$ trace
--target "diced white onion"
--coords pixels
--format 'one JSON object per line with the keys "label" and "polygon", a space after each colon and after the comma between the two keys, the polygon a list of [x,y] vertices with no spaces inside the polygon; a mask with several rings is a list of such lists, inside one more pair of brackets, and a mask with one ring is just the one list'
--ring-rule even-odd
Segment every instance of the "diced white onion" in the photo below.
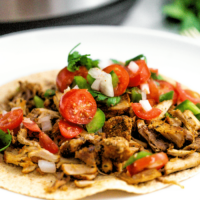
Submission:
{"label": "diced white onion", "polygon": [[147,97],[146,93],[142,91],[141,93],[142,97],[142,100],[146,100],[147,98]]}
{"label": "diced white onion", "polygon": [[106,73],[106,76],[105,74],[104,78],[101,79],[100,88],[101,92],[106,95],[110,97],[114,97],[114,92],[112,83],[112,79],[111,75]]}
{"label": "diced white onion", "polygon": [[136,73],[138,71],[139,67],[134,61],[131,61],[128,66],[129,69],[134,73]]}
{"label": "diced white onion", "polygon": [[41,171],[47,173],[55,173],[56,171],[56,167],[55,163],[44,160],[39,160],[38,163],[38,165]]}
{"label": "diced white onion", "polygon": [[69,86],[64,90],[64,94],[71,90]]}
{"label": "diced white onion", "polygon": [[78,85],[76,85],[72,88],[75,89],[79,89]]}
{"label": "diced white onion", "polygon": [[140,89],[147,94],[151,94],[150,93],[149,85],[146,83],[140,85]]}
{"label": "diced white onion", "polygon": [[97,79],[92,83],[91,87],[94,91],[95,90],[99,91],[100,89],[100,85],[101,79]]}
{"label": "diced white onion", "polygon": [[104,78],[105,75],[106,77],[107,73],[98,68],[92,68],[88,71],[88,75],[89,73],[93,78],[97,79],[101,79]]}
{"label": "diced white onion", "polygon": [[142,106],[143,109],[147,112],[151,110],[152,108],[148,100],[140,100],[139,102]]}
{"label": "diced white onion", "polygon": [[38,123],[41,123],[42,131],[48,131],[52,130],[52,124],[50,118],[50,116],[44,116],[46,117],[39,118]]}
{"label": "diced white onion", "polygon": [[20,107],[13,107],[11,110],[11,111],[19,109],[23,109]]}
{"label": "diced white onion", "polygon": [[4,115],[8,112],[7,111],[3,110],[2,113],[2,115]]}

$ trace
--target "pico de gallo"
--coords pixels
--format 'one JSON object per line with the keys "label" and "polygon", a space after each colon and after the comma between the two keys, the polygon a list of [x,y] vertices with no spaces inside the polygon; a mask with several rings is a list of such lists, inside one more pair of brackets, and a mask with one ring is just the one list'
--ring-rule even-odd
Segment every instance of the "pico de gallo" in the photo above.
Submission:
{"label": "pico de gallo", "polygon": [[[82,55],[76,51],[77,46],[68,53],[68,66],[60,70],[56,77],[55,84],[49,85],[48,89],[44,91],[39,83],[20,82],[18,90],[1,104],[0,117],[0,151],[4,156],[4,163],[23,167],[22,173],[30,173],[36,170],[38,174],[51,173],[57,174],[63,172],[61,177],[56,180],[56,184],[47,187],[46,192],[52,192],[68,184],[70,180],[75,181],[76,187],[85,187],[94,184],[93,180],[101,174],[114,175],[130,184],[137,184],[153,180],[159,177],[191,168],[200,164],[200,141],[199,133],[200,129],[200,95],[196,92],[185,88],[178,82],[174,85],[161,75],[158,69],[149,68],[145,55],[141,54],[123,62],[112,59],[110,66],[99,67],[99,60],[92,60],[89,54]],[[16,156],[22,155],[23,159],[16,160]],[[182,161],[186,163],[179,166]],[[84,184],[79,180],[85,180]],[[18,154],[13,152],[17,150]],[[69,181],[66,177],[70,177]]]}

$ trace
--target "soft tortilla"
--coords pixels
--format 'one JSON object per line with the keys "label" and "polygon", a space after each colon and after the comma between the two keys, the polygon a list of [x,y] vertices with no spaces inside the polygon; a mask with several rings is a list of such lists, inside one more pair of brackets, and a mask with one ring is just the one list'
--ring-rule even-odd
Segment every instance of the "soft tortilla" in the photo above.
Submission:
{"label": "soft tortilla", "polygon": [[[150,181],[146,183],[142,183],[137,185],[129,185],[125,182],[113,176],[104,176],[100,175],[95,179],[95,183],[90,187],[85,188],[81,189],[76,187],[74,183],[69,184],[68,189],[65,191],[58,190],[55,192],[50,194],[45,192],[44,188],[51,185],[55,180],[55,176],[50,174],[44,175],[40,175],[36,172],[28,174],[23,174],[21,171],[21,167],[17,167],[9,164],[4,164],[2,156],[0,153],[0,177],[1,175],[0,183],[0,187],[11,191],[29,196],[48,199],[63,199],[67,200],[72,199],[79,199],[107,190],[113,190],[115,189],[137,194],[144,194],[158,190],[163,188],[169,186],[169,184],[162,183],[156,180]],[[0,87],[0,102],[4,100],[7,96],[7,94],[12,92],[16,90],[17,84],[19,80],[22,81],[28,80],[30,82],[40,82],[43,86],[47,86],[50,81],[54,81],[56,77],[58,70],[53,70],[55,71],[50,71],[31,75],[26,77],[21,78],[12,82],[6,84]],[[200,166],[194,168],[186,170],[167,176],[167,180],[170,181],[174,180],[177,181],[182,181],[191,177],[197,174],[200,170]],[[174,83],[171,79],[170,82]]]}

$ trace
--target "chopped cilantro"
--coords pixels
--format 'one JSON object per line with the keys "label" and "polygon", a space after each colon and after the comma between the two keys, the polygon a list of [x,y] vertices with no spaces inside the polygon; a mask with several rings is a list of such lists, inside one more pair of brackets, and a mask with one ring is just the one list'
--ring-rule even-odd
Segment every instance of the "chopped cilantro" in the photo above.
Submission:
{"label": "chopped cilantro", "polygon": [[128,60],[125,62],[125,66],[128,66],[131,61],[144,60],[145,60],[146,64],[147,63],[147,59],[146,56],[145,56],[142,54],[139,55],[133,58]]}
{"label": "chopped cilantro", "polygon": [[94,67],[98,67],[99,61],[100,60],[93,60],[90,58],[87,57],[91,55],[89,54],[88,54],[83,55],[79,54],[79,52],[73,50],[80,45],[80,43],[77,45],[69,52],[68,57],[68,65],[67,69],[72,72],[73,72],[79,69],[80,66],[85,66],[89,71],[89,69]]}
{"label": "chopped cilantro", "polygon": [[9,130],[8,129],[8,134],[4,132],[4,131],[0,129],[0,144],[4,145],[4,147],[0,149],[0,152],[4,150],[11,144],[12,138],[12,137]]}
{"label": "chopped cilantro", "polygon": [[155,80],[164,80],[164,79],[161,75],[157,74],[159,75],[155,74],[157,73],[151,72],[151,78]]}

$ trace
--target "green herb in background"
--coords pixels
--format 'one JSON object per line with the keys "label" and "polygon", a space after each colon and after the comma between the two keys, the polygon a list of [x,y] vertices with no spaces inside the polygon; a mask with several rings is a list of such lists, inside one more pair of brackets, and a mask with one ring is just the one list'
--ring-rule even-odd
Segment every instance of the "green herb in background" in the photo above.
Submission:
{"label": "green herb in background", "polygon": [[2,130],[0,128],[0,139],[1,143],[5,146],[4,147],[0,149],[0,152],[4,150],[9,146],[10,146],[12,139],[12,137],[9,130],[8,131],[7,129],[8,133],[6,133]]}
{"label": "green herb in background", "polygon": [[173,3],[164,6],[163,9],[163,13],[170,17],[174,19],[180,20],[180,31],[183,31],[191,28],[195,28],[200,31],[200,0],[175,0],[170,2],[172,2]]}

